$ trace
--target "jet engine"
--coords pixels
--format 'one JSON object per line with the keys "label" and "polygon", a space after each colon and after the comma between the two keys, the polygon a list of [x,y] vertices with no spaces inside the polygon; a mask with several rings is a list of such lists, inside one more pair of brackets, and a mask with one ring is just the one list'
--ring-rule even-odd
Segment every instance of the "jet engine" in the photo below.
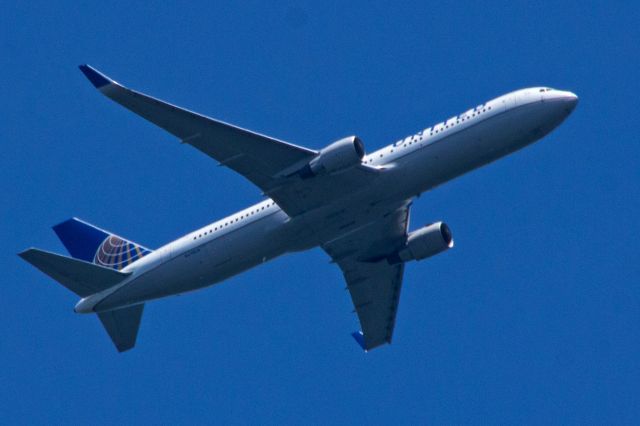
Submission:
{"label": "jet engine", "polygon": [[408,235],[406,245],[396,253],[389,257],[389,262],[393,264],[413,260],[421,260],[435,255],[452,248],[454,244],[452,234],[450,228],[443,222],[437,222],[412,232]]}
{"label": "jet engine", "polygon": [[306,178],[322,174],[328,174],[354,167],[360,164],[365,154],[364,145],[360,139],[356,136],[351,136],[339,140],[322,149],[300,172],[301,178]]}

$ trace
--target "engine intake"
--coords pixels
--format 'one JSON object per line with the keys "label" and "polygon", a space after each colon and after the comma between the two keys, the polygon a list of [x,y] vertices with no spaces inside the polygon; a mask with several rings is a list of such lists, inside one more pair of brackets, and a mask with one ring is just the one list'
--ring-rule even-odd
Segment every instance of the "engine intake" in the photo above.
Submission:
{"label": "engine intake", "polygon": [[443,222],[436,222],[410,233],[407,238],[406,246],[400,250],[395,254],[389,257],[389,262],[393,264],[413,260],[421,260],[435,255],[452,248],[454,244],[452,234],[450,228]]}
{"label": "engine intake", "polygon": [[356,136],[351,136],[339,140],[329,145],[320,151],[299,173],[302,178],[312,177],[321,174],[329,174],[347,169],[359,165],[365,154],[364,143]]}

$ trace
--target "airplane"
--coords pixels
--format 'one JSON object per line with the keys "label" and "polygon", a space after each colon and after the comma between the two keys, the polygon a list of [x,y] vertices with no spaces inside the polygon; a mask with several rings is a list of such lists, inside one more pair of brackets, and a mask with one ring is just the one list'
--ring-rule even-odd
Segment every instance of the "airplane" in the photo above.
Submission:
{"label": "airplane", "polygon": [[516,151],[542,138],[564,121],[576,107],[579,98],[573,93],[546,87],[530,87],[499,96],[369,154],[365,150],[362,140],[356,136],[342,138],[319,150],[305,148],[210,118],[127,88],[88,65],[80,65],[80,70],[102,94],[168,132],[254,183],[263,192],[263,201],[187,234],[155,250],[150,249],[76,218],[69,219],[52,227],[72,257],[32,248],[19,253],[21,257],[81,298],[74,308],[75,313],[96,313],[119,352],[134,348],[145,302],[195,290],[215,284],[284,254],[321,247],[342,270],[361,328],[352,335],[365,352],[391,342],[406,262],[425,259],[448,250],[454,245],[451,229],[442,220],[409,231],[410,207],[417,196],[461,175]]}

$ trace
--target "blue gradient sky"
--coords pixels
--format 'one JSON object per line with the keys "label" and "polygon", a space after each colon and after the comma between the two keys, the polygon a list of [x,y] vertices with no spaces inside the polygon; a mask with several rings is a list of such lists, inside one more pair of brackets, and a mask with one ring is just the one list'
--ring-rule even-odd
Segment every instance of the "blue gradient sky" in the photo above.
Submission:
{"label": "blue gradient sky", "polygon": [[[0,414],[6,423],[277,423],[631,423],[639,417],[640,308],[638,223],[640,146],[638,142],[640,9],[635,2],[456,2],[402,2],[401,7],[369,2],[279,3],[239,2],[226,6],[205,2],[179,4],[26,2],[6,7],[0,17],[1,84],[0,231],[6,240],[0,249],[0,267],[4,275],[0,293]],[[574,114],[543,142],[423,195],[413,206],[412,226],[440,219],[448,221],[456,239],[455,250],[407,267],[393,344],[364,355],[348,334],[359,327],[339,271],[320,250],[283,257],[207,290],[147,304],[136,350],[118,355],[96,318],[72,313],[76,297],[19,259],[16,253],[31,245],[64,253],[50,226],[74,215],[153,248],[260,199],[260,192],[247,181],[99,95],[75,67],[85,61],[131,87],[225,121],[316,149],[346,135],[358,134],[371,151],[503,93],[526,86],[545,85],[573,91],[582,99]]]}

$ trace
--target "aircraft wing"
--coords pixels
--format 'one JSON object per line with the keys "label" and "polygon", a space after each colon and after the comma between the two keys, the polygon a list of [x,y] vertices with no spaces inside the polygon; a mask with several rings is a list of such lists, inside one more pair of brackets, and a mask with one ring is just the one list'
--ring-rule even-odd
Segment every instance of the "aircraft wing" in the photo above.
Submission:
{"label": "aircraft wing", "polygon": [[241,174],[262,189],[263,193],[273,198],[283,210],[291,216],[298,214],[323,204],[328,194],[336,195],[335,188],[341,188],[341,194],[348,194],[352,190],[367,184],[371,177],[372,170],[365,167],[355,168],[351,171],[338,177],[326,177],[303,180],[297,177],[291,178],[290,174],[301,168],[317,155],[317,151],[298,146],[231,125],[176,106],[125,87],[96,70],[88,65],[81,65],[80,69],[90,81],[102,94],[179,138],[183,143],[191,145],[226,166]]}
{"label": "aircraft wing", "polygon": [[391,342],[399,300],[405,264],[389,264],[385,256],[405,245],[409,216],[410,203],[406,202],[391,213],[354,233],[324,245],[323,248],[341,268],[363,331],[352,334],[365,351]]}

